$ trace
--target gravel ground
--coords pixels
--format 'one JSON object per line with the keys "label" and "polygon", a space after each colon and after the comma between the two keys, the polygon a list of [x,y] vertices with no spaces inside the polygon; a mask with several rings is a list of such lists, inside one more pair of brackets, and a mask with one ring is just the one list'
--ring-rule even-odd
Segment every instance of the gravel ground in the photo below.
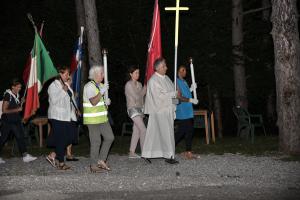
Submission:
{"label": "gravel ground", "polygon": [[179,165],[170,165],[165,163],[163,159],[153,159],[151,164],[147,164],[143,159],[130,159],[126,156],[112,155],[109,156],[109,161],[112,171],[99,174],[92,174],[89,170],[89,159],[85,157],[80,157],[80,162],[69,162],[68,164],[72,166],[72,170],[66,171],[60,171],[55,169],[46,161],[44,157],[39,157],[36,161],[29,163],[23,163],[20,158],[14,158],[7,160],[7,164],[0,164],[0,200],[64,199],[142,199],[245,199],[300,199],[300,162],[283,162],[277,157],[268,157],[246,156],[234,154],[227,154],[223,155],[201,155],[200,159],[188,161],[182,159],[178,155]]}

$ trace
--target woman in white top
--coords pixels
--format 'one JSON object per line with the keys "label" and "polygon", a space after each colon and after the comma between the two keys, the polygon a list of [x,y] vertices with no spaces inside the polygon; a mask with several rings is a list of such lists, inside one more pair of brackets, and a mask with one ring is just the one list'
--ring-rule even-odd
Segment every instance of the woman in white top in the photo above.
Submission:
{"label": "woman in white top", "polygon": [[50,153],[46,158],[55,168],[56,166],[55,159],[59,160],[58,169],[65,170],[70,168],[69,166],[65,165],[64,160],[65,150],[66,152],[66,147],[72,143],[72,138],[70,133],[69,135],[69,126],[71,122],[77,120],[75,112],[72,112],[72,104],[71,100],[75,101],[74,96],[68,93],[69,87],[66,83],[70,77],[69,73],[69,69],[64,66],[59,69],[59,75],[56,80],[51,83],[48,89],[49,98],[48,119],[50,120],[52,133],[49,137],[48,144],[50,146],[55,146],[55,152]]}
{"label": "woman in white top", "polygon": [[133,130],[130,147],[129,152],[129,158],[140,158],[140,156],[135,153],[136,147],[139,140],[140,142],[140,146],[142,151],[146,132],[146,128],[143,120],[144,116],[143,112],[144,102],[144,97],[146,93],[146,86],[142,87],[142,84],[138,81],[140,74],[139,68],[136,66],[131,66],[129,69],[130,80],[126,83],[125,88],[125,93],[127,104],[127,111],[129,116],[133,121]]}

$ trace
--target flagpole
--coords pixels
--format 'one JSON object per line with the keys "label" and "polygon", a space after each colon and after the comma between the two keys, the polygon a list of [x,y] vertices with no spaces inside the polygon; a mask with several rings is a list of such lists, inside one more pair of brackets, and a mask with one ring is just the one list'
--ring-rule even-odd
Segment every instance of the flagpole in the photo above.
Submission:
{"label": "flagpole", "polygon": [[29,13],[27,13],[27,16],[29,20],[32,24],[35,31],[36,34],[37,32],[37,28],[33,19],[32,15]]}
{"label": "flagpole", "polygon": [[[35,31],[36,34],[37,32],[37,28],[33,19],[32,15],[29,13],[27,13],[27,16],[29,20],[32,24]],[[22,98],[21,99],[22,101],[22,99],[25,99],[25,97],[27,93],[29,81],[29,80],[28,78],[26,85],[24,93]],[[25,100],[23,100],[23,102],[21,101],[21,108],[23,105],[24,101]],[[43,28],[44,21],[43,21],[41,29]]]}
{"label": "flagpole", "polygon": [[[81,82],[81,78],[82,74],[81,76],[82,59],[82,53],[83,52],[79,52],[79,58],[78,67],[77,67],[79,71],[77,71],[76,76],[77,76],[76,79],[77,83],[76,81],[76,87],[75,85],[76,89],[77,93],[78,93],[76,99],[76,100],[79,105],[80,94],[79,94]],[[82,25],[81,28],[79,40],[80,50],[82,51],[83,37],[84,28]]]}

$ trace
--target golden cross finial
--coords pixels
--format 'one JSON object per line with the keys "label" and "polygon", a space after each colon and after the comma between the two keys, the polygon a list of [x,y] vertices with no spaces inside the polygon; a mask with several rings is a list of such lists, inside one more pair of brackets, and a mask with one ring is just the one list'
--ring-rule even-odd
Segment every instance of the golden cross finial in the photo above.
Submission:
{"label": "golden cross finial", "polygon": [[175,11],[176,15],[175,22],[175,46],[178,46],[178,37],[179,21],[179,11],[184,10],[189,10],[189,8],[187,7],[180,7],[180,0],[176,0],[176,7],[165,7],[165,10],[168,11]]}
{"label": "golden cross finial", "polygon": [[177,89],[177,80],[176,82],[177,76],[177,57],[178,39],[179,21],[179,11],[188,10],[190,9],[187,7],[180,7],[180,0],[176,0],[176,7],[165,7],[165,10],[168,11],[175,11],[176,15],[175,22],[175,48],[174,65],[174,80],[175,92]]}

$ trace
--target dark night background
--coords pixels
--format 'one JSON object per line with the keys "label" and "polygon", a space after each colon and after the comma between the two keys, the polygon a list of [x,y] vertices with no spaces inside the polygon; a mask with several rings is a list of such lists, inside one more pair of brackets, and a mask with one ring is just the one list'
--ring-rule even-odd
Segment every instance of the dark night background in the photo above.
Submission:
{"label": "dark night background", "polygon": [[[235,121],[231,110],[234,100],[234,91],[233,72],[231,58],[231,0],[181,0],[181,6],[187,6],[191,9],[180,13],[180,24],[178,58],[178,64],[187,64],[188,57],[193,57],[200,104],[200,108],[209,108],[212,102],[211,96],[214,91],[218,92],[221,98],[222,105],[224,134],[234,134]],[[1,66],[0,93],[2,94],[13,77],[21,77],[26,60],[33,45],[34,33],[32,26],[27,18],[25,13],[30,12],[38,26],[44,19],[43,41],[50,54],[55,66],[70,64],[73,48],[77,35],[77,27],[74,0],[11,0],[2,2],[2,11],[0,19],[1,26],[0,35],[0,60]],[[123,121],[128,120],[126,112],[124,90],[125,76],[128,65],[133,64],[139,64],[142,71],[141,81],[143,81],[144,69],[146,62],[148,40],[149,40],[152,19],[154,0],[97,0],[99,29],[100,33],[100,44],[109,50],[108,58],[109,66],[110,94],[112,101],[110,109],[115,123],[115,127],[119,128]],[[251,113],[263,113],[266,118],[266,100],[268,95],[275,91],[273,64],[273,42],[270,34],[271,28],[271,23],[262,21],[261,12],[245,15],[244,22],[244,46],[249,108]],[[160,0],[161,27],[163,56],[167,59],[169,68],[168,74],[173,80],[174,40],[174,30],[175,12],[165,12],[164,7],[175,6],[175,0]],[[261,7],[261,0],[244,1],[244,10],[248,10]]]}

